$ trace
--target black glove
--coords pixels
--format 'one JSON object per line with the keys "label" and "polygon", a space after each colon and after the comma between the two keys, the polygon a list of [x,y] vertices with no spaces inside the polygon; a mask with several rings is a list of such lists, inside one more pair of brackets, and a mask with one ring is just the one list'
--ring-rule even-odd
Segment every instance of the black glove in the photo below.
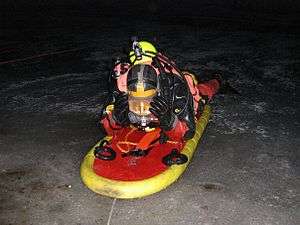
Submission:
{"label": "black glove", "polygon": [[159,119],[160,123],[160,127],[164,130],[167,131],[172,129],[174,125],[175,121],[175,116],[173,113],[171,108],[168,104],[165,98],[161,96],[155,96],[150,104],[151,105],[150,112]]}
{"label": "black glove", "polygon": [[128,113],[129,112],[128,97],[127,93],[123,92],[119,92],[115,98],[114,108],[113,113],[113,117],[117,123],[118,124],[123,126],[129,124]]}

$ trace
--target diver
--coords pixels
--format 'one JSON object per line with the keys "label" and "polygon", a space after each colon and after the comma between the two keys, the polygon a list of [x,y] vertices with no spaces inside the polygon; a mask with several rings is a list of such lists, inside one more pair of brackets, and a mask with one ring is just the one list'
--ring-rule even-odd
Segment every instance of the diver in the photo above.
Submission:
{"label": "diver", "polygon": [[191,139],[194,136],[196,128],[196,121],[201,114],[205,104],[215,95],[220,86],[220,80],[216,78],[202,83],[198,83],[194,75],[186,71],[179,70],[175,63],[155,48],[150,42],[133,40],[132,49],[129,54],[129,62],[123,62],[117,60],[114,66],[112,75],[109,77],[110,81],[110,100],[105,104],[104,113],[101,122],[108,135],[112,136],[115,130],[131,126],[146,132],[153,129],[160,128],[162,135],[167,136],[171,131],[178,138],[185,140]]}

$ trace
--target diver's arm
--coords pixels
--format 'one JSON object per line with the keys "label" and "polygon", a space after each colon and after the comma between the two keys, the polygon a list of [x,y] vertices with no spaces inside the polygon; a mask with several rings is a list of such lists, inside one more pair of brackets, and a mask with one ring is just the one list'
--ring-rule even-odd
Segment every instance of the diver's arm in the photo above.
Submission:
{"label": "diver's arm", "polygon": [[112,113],[112,116],[114,120],[117,124],[121,126],[125,126],[129,124],[129,120],[128,116],[129,110],[128,98],[128,94],[124,92],[120,92],[115,96],[114,109]]}
{"label": "diver's arm", "polygon": [[[129,121],[128,118],[128,113],[129,109],[128,104],[128,97],[125,92],[127,88],[126,87],[126,76],[124,76],[127,72],[130,64],[120,61],[122,60],[118,59],[114,63],[114,65],[112,70],[108,77],[108,93],[107,100],[104,105],[102,115],[105,115],[103,122],[104,122],[111,127],[106,126],[107,128],[127,125]],[[105,112],[108,105],[113,105],[114,107],[113,111],[110,111],[106,116]],[[109,123],[106,121],[109,117]]]}
{"label": "diver's arm", "polygon": [[[186,131],[182,133],[183,139],[186,140],[190,139],[194,136],[196,128],[195,116],[193,103],[193,99],[191,95],[189,94],[187,98],[187,103],[184,108],[178,115],[178,120],[186,125],[187,129]],[[180,104],[179,105],[176,104],[177,106],[177,108]]]}
{"label": "diver's arm", "polygon": [[[124,78],[123,74],[127,72],[128,66],[127,64],[123,64],[117,62],[114,67],[113,72],[109,77],[108,86],[108,93],[107,100],[104,105],[100,123],[102,124],[104,129],[108,135],[113,135],[113,131],[117,129],[121,129],[121,128],[129,123],[128,114],[129,107],[128,104],[128,95],[121,91],[125,88],[123,88]],[[113,110],[106,111],[106,107],[109,105],[113,105]]]}
{"label": "diver's arm", "polygon": [[114,119],[112,113],[113,112],[108,112],[108,114],[107,112],[103,118],[102,118],[100,122],[102,125],[105,131],[108,136],[112,136],[114,131],[117,130],[121,129],[123,127],[119,125],[118,125]]}

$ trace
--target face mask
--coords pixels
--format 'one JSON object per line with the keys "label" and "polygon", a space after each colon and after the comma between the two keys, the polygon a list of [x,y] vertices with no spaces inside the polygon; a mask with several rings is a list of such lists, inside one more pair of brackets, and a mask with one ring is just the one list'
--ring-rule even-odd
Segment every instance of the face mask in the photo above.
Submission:
{"label": "face mask", "polygon": [[129,70],[127,77],[127,88],[129,109],[130,113],[128,115],[131,123],[139,126],[146,127],[149,123],[157,121],[157,118],[149,111],[151,102],[157,91],[157,75],[155,69],[148,65],[141,64],[135,65]]}
{"label": "face mask", "polygon": [[128,100],[129,106],[129,112],[130,110],[129,117],[131,123],[136,124],[143,127],[147,126],[150,122],[155,122],[159,121],[157,119],[149,110],[151,106],[150,107],[150,103],[152,100],[153,96],[147,97],[137,97],[129,96]]}
{"label": "face mask", "polygon": [[135,97],[129,96],[128,100],[129,106],[129,110],[134,113],[140,116],[146,116],[152,113],[149,111],[150,107],[150,102],[152,101],[152,97]]}

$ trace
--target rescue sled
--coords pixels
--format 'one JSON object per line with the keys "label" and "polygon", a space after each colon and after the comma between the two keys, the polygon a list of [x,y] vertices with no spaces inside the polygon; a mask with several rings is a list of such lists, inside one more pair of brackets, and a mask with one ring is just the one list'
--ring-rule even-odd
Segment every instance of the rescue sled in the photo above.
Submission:
{"label": "rescue sled", "polygon": [[[119,137],[122,137],[122,141],[118,141],[118,137],[114,138],[107,136],[98,142],[88,153],[82,162],[80,171],[82,180],[87,187],[96,193],[114,198],[126,199],[143,197],[161,191],[176,181],[186,169],[196,149],[200,139],[210,118],[211,110],[210,105],[205,105],[201,116],[197,119],[196,128],[196,132],[193,138],[184,142],[172,142],[172,137],[161,144],[158,140],[154,143],[147,143],[149,148],[145,151],[131,149],[136,149],[147,142],[148,136],[152,140],[159,137],[159,127],[146,133],[130,127],[123,128],[119,132]],[[141,139],[144,139],[141,144]]]}

